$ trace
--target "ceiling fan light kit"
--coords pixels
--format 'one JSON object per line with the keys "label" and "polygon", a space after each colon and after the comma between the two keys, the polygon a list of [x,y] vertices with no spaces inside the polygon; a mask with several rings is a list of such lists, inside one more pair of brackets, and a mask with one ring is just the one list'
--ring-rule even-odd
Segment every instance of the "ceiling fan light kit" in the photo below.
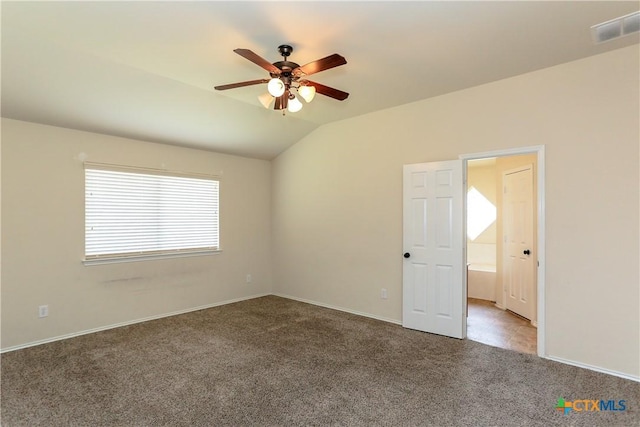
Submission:
{"label": "ceiling fan light kit", "polygon": [[267,83],[267,89],[268,93],[258,96],[259,101],[265,108],[269,109],[273,101],[275,110],[282,110],[283,114],[285,109],[293,113],[300,111],[304,104],[295,96],[295,92],[307,103],[311,102],[318,93],[340,101],[344,100],[350,95],[346,92],[304,79],[303,77],[346,64],[346,59],[338,54],[333,54],[326,57],[301,66],[296,63],[287,60],[294,48],[289,45],[280,45],[278,50],[284,60],[271,63],[248,49],[235,49],[234,52],[247,59],[269,72],[271,79],[261,79],[223,85],[215,86],[215,90],[225,90],[258,84]]}
{"label": "ceiling fan light kit", "polygon": [[295,96],[292,92],[289,96],[288,108],[288,112],[289,111],[293,113],[300,111],[302,109],[303,105]]}
{"label": "ceiling fan light kit", "polygon": [[284,94],[285,90],[285,85],[283,81],[278,78],[272,78],[268,83],[267,87],[268,91],[272,96],[277,97],[281,96]]}
{"label": "ceiling fan light kit", "polygon": [[316,92],[316,91],[315,87],[303,85],[298,88],[298,94],[308,103],[312,101],[315,96]]}
{"label": "ceiling fan light kit", "polygon": [[263,106],[267,109],[269,109],[272,103],[274,102],[275,98],[268,92],[258,96],[258,99]]}

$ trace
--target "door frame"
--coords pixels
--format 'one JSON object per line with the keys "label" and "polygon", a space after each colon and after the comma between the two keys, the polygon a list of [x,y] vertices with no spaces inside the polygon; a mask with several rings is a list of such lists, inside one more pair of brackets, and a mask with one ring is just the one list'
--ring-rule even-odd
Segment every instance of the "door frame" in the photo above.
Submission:
{"label": "door frame", "polygon": [[[545,234],[546,236],[545,225],[545,145],[532,146],[458,155],[463,162],[463,181],[466,186],[467,180],[467,175],[468,161],[486,158],[497,157],[503,157],[527,154],[533,154],[537,155],[537,164],[536,168],[537,184],[536,203],[537,217],[536,230],[538,266],[537,275],[537,304],[536,308],[537,312],[537,352],[539,357],[546,357],[545,334],[546,323],[545,314],[545,288],[546,266],[545,259],[546,255]],[[463,197],[463,223],[466,228],[467,214],[466,197]],[[465,239],[464,245],[466,257],[466,238]],[[463,235],[466,237],[466,230]]]}

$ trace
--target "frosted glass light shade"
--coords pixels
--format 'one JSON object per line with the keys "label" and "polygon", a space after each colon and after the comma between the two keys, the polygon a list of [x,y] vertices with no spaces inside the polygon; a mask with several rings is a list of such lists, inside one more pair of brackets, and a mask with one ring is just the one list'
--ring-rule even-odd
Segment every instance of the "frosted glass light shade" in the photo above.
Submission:
{"label": "frosted glass light shade", "polygon": [[269,93],[265,93],[259,96],[258,97],[258,98],[261,104],[267,109],[269,109],[271,105],[275,98]]}
{"label": "frosted glass light shade", "polygon": [[297,112],[301,110],[303,106],[301,102],[294,96],[293,98],[289,99],[288,104],[288,108],[289,112],[293,113]]}
{"label": "frosted glass light shade", "polygon": [[284,84],[280,79],[276,78],[272,78],[268,83],[267,87],[268,91],[272,96],[277,97],[282,96],[285,90],[285,86]]}
{"label": "frosted glass light shade", "polygon": [[300,86],[298,90],[298,94],[308,103],[312,101],[316,93],[316,90],[314,86]]}

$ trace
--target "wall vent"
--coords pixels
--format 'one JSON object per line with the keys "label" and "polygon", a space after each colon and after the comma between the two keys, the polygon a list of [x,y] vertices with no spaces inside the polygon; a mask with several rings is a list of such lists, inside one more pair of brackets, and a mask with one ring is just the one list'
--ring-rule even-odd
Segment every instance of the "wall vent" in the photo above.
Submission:
{"label": "wall vent", "polygon": [[601,43],[639,32],[640,30],[640,11],[639,11],[611,20],[592,26],[591,29],[593,39],[596,44]]}

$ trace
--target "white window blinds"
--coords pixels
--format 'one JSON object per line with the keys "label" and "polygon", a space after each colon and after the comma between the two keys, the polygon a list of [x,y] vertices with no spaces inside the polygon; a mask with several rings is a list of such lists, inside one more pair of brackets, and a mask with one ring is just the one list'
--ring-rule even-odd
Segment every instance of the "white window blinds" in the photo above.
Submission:
{"label": "white window blinds", "polygon": [[108,258],[121,258],[162,254],[178,254],[219,249],[219,181],[214,178],[176,176],[162,173],[113,170],[87,165],[85,169],[85,260]]}

